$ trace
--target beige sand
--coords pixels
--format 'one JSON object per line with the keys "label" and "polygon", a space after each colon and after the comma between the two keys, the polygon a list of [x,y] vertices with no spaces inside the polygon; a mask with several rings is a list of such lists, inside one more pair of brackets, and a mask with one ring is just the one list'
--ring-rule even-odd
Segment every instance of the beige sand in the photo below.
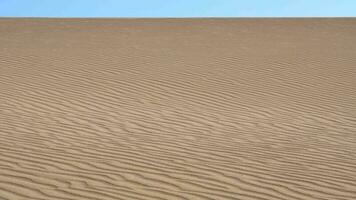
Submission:
{"label": "beige sand", "polygon": [[0,199],[22,200],[33,199],[99,200],[110,199],[245,199],[253,200],[280,199],[356,200],[356,19],[120,19],[0,19]]}

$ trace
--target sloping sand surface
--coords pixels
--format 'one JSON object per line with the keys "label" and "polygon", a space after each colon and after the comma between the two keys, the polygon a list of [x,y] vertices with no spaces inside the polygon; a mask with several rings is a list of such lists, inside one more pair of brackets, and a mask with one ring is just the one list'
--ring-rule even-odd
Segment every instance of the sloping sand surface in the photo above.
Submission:
{"label": "sloping sand surface", "polygon": [[35,199],[95,200],[122,199],[146,200],[151,199],[241,199],[245,200],[291,199],[356,200],[356,19],[63,19],[0,19],[0,199],[20,200]]}

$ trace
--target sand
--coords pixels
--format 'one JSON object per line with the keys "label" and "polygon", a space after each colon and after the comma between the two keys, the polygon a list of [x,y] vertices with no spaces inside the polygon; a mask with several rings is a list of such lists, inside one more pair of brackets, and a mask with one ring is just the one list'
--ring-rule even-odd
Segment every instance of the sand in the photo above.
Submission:
{"label": "sand", "polygon": [[289,199],[356,200],[356,19],[5,19],[0,21],[0,199],[20,200],[35,199],[97,200],[116,199],[244,199],[248,200]]}

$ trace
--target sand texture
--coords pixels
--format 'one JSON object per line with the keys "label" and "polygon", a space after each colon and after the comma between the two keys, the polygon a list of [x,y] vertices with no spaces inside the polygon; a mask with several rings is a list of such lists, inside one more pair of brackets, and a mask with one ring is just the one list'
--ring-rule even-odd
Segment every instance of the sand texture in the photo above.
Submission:
{"label": "sand texture", "polygon": [[19,200],[37,199],[90,200],[122,199],[145,200],[181,199],[214,200],[226,199],[249,200],[356,200],[356,19],[91,19],[19,19],[1,18],[0,23],[0,199]]}

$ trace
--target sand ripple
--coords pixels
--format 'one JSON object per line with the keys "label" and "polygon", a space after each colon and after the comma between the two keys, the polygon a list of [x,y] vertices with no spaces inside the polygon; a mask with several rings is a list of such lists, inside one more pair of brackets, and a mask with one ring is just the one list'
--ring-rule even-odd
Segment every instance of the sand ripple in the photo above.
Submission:
{"label": "sand ripple", "polygon": [[356,198],[356,36],[356,21],[352,19],[319,19],[257,20],[210,19],[180,20],[167,19],[149,20],[135,19],[111,20],[0,19],[0,199],[22,200],[27,199],[94,199],[98,200],[109,199],[244,199],[248,200],[289,199],[351,200]]}

